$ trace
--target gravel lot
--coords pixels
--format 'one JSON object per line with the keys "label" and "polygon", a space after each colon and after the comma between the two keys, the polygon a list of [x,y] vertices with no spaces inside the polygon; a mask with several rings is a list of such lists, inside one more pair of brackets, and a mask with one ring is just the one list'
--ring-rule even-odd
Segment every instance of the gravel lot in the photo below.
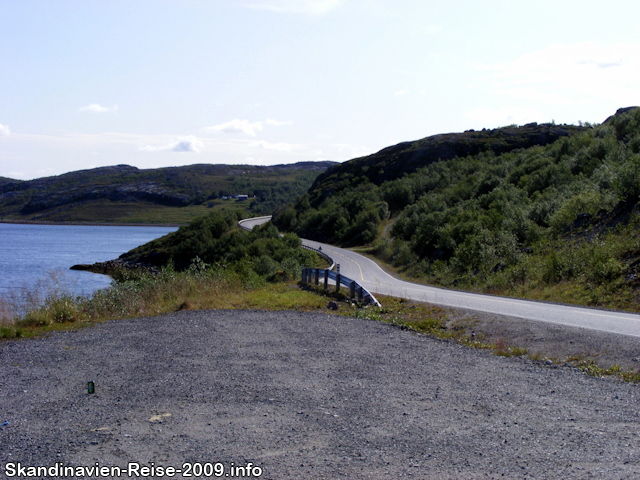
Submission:
{"label": "gravel lot", "polygon": [[[185,462],[221,462],[229,474],[231,466],[258,465],[265,479],[392,479],[405,477],[430,479],[519,478],[605,479],[640,478],[640,387],[609,379],[592,378],[568,367],[544,366],[525,359],[503,358],[376,322],[321,314],[244,311],[198,311],[105,323],[86,329],[0,344],[0,426],[0,456],[0,477],[5,478],[7,462],[28,465],[117,465],[126,469],[128,462],[179,468]],[[95,381],[96,394],[86,394],[88,380]]]}

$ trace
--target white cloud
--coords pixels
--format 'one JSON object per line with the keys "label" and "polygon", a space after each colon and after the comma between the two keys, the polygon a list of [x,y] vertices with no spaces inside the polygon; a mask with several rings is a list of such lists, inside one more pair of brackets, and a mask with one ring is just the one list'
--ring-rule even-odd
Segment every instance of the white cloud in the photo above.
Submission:
{"label": "white cloud", "polygon": [[194,136],[182,137],[177,141],[167,144],[158,146],[146,145],[139,148],[141,151],[154,152],[158,152],[167,151],[185,153],[199,153],[203,147],[203,143]]}
{"label": "white cloud", "polygon": [[222,124],[207,127],[203,130],[210,132],[220,132],[233,134],[242,133],[251,136],[255,136],[257,131],[262,131],[262,122],[256,122],[252,123],[247,120],[239,119],[235,119]]}
{"label": "white cloud", "polygon": [[280,121],[273,119],[266,119],[265,123],[271,126],[289,126],[293,125],[293,121]]}
{"label": "white cloud", "polygon": [[282,13],[300,13],[318,15],[325,14],[339,6],[343,0],[255,0],[245,5],[251,8],[272,11]]}
{"label": "white cloud", "polygon": [[484,126],[502,126],[514,124],[520,125],[543,120],[543,113],[539,110],[534,108],[505,107],[499,110],[488,108],[477,108],[466,113],[465,117]]}
{"label": "white cloud", "polygon": [[10,131],[8,126],[0,124],[0,136],[8,136],[10,135]]}
{"label": "white cloud", "polygon": [[603,100],[620,106],[635,105],[640,97],[640,84],[636,81],[640,76],[640,44],[620,43],[605,45],[594,42],[575,44],[553,44],[543,49],[525,54],[511,63],[493,66],[479,65],[477,69],[491,73],[480,80],[496,94],[509,96],[554,105],[565,105],[592,102],[596,100]]}
{"label": "white cloud", "polygon": [[114,105],[110,107],[106,107],[99,104],[89,104],[78,109],[79,114],[80,113],[88,112],[93,113],[112,113],[118,111],[118,106]]}

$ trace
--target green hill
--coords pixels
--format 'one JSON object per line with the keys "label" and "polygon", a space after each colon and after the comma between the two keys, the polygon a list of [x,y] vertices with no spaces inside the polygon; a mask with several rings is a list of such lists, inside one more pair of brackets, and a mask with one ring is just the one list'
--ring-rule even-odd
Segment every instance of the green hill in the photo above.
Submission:
{"label": "green hill", "polygon": [[522,126],[512,126],[491,130],[484,129],[480,131],[469,130],[462,133],[439,134],[416,141],[404,142],[384,149],[374,154],[336,165],[319,175],[309,193],[311,205],[315,208],[327,197],[342,190],[354,179],[361,177],[376,185],[395,180],[412,173],[436,161],[462,157],[474,156],[480,153],[490,151],[498,155],[518,149],[549,144],[560,138],[579,132],[585,128],[568,125],[540,124],[532,123]]}
{"label": "green hill", "polygon": [[[0,178],[0,219],[18,221],[128,223],[187,223],[194,218],[210,213],[211,209],[247,211],[249,215],[269,214],[303,194],[319,174],[335,162],[305,162],[289,165],[263,166],[204,164],[180,167],[145,169],[122,165],[78,171],[57,176],[25,181]],[[248,201],[220,198],[242,193],[251,197]]]}
{"label": "green hill", "polygon": [[639,309],[640,243],[635,229],[640,188],[640,108],[622,109],[598,126],[534,125],[441,135],[384,149],[376,154],[334,166],[318,177],[307,194],[292,206],[279,212],[274,220],[281,229],[294,231],[303,237],[349,246],[368,245],[370,251],[408,276],[431,283],[495,293],[553,299],[575,303]]}
{"label": "green hill", "polygon": [[174,232],[135,248],[116,259],[91,265],[73,265],[73,270],[86,270],[112,276],[117,282],[125,282],[129,280],[150,281],[152,276],[164,272],[170,281],[171,272],[188,272],[198,275],[205,275],[213,279],[239,280],[244,286],[256,286],[271,282],[276,283],[298,278],[303,265],[318,265],[323,263],[315,253],[302,247],[300,238],[291,232],[282,236],[271,222],[247,232],[239,228],[237,223],[242,217],[236,212],[214,212],[198,218]]}

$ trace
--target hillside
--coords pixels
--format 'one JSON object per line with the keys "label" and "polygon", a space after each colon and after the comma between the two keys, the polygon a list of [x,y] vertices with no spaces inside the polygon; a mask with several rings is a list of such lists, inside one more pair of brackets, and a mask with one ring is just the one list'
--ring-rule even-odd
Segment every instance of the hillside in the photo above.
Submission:
{"label": "hillside", "polygon": [[277,213],[275,222],[281,229],[294,231],[302,237],[349,246],[368,245],[368,250],[408,277],[439,285],[496,293],[577,303],[635,309],[640,309],[640,243],[636,226],[640,223],[637,213],[640,194],[640,108],[621,109],[598,126],[536,125],[442,135],[390,147],[368,157],[355,159],[327,170],[295,205]]}
{"label": "hillside", "polygon": [[[245,210],[254,215],[269,214],[303,194],[318,175],[335,162],[305,162],[289,165],[263,166],[205,164],[155,169],[139,169],[125,164],[79,171],[27,181],[0,178],[0,219],[18,221],[129,223],[187,223],[194,218],[209,213],[211,208]],[[253,197],[249,201],[223,200],[219,197],[243,194]]]}
{"label": "hillside", "polygon": [[[433,164],[441,166],[444,161],[465,158],[476,158],[483,155],[499,156],[513,151],[548,145],[559,139],[590,129],[582,126],[531,123],[523,126],[511,126],[490,130],[485,129],[478,131],[471,130],[461,133],[441,134],[410,142],[405,142],[384,149],[374,154],[334,165],[318,176],[306,195],[297,202],[294,207],[277,213],[274,222],[285,230],[293,230],[303,237],[349,246],[369,243],[377,237],[379,224],[413,202],[424,191],[423,186],[416,183],[428,182],[426,168]],[[405,181],[409,177],[413,179],[409,182]]]}
{"label": "hillside", "polygon": [[569,125],[541,124],[532,123],[522,126],[511,126],[490,130],[484,129],[480,131],[469,130],[462,133],[439,134],[415,141],[405,142],[385,148],[374,154],[332,166],[318,177],[309,191],[310,204],[315,208],[327,197],[343,190],[351,180],[366,178],[369,182],[378,185],[401,178],[437,161],[461,157],[475,156],[483,152],[491,152],[498,155],[518,149],[550,144],[560,138],[582,131],[585,127]]}

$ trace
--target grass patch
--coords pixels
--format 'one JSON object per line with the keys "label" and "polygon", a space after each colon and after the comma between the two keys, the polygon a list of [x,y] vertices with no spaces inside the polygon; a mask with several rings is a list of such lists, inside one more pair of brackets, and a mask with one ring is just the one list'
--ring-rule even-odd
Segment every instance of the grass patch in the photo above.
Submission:
{"label": "grass patch", "polygon": [[[210,214],[214,212],[239,212],[247,216],[249,203],[235,200],[217,200],[210,208],[207,204],[178,207],[161,205],[146,201],[134,202],[116,202],[105,199],[84,203],[67,205],[46,211],[38,217],[38,221],[68,223],[107,224],[153,224],[184,225],[196,219]],[[6,216],[10,219],[23,220],[22,215]]]}
{"label": "grass patch", "polygon": [[29,292],[0,299],[0,339],[26,338],[53,331],[74,329],[100,322],[111,320],[159,315],[181,310],[227,309],[290,310],[317,311],[327,306],[323,298],[311,292],[300,290],[294,282],[268,283],[256,276],[249,284],[236,273],[223,271],[193,272],[178,272],[165,268],[160,275],[147,274],[119,282],[114,281],[110,287],[96,292],[90,297],[74,297],[63,291],[50,292],[39,304],[34,300],[28,305],[20,302],[27,297],[41,297],[40,293]]}

